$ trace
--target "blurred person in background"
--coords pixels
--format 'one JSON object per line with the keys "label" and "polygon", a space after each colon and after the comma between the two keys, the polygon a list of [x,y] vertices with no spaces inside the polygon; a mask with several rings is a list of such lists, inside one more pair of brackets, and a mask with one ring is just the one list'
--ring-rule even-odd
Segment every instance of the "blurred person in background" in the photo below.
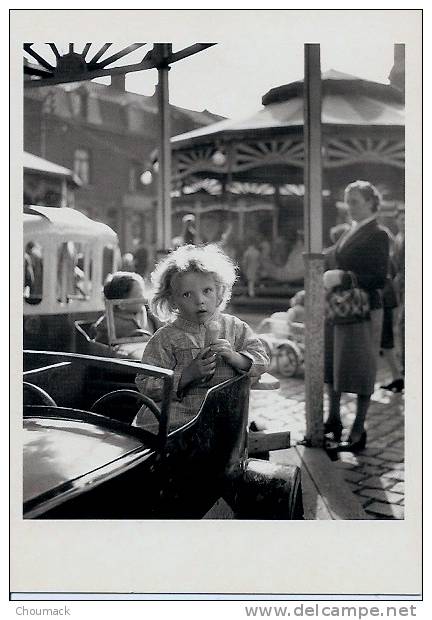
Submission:
{"label": "blurred person in background", "polygon": [[400,301],[398,291],[398,287],[395,281],[397,273],[395,261],[396,239],[389,233],[391,244],[391,253],[389,265],[389,273],[383,291],[383,324],[381,340],[381,353],[391,373],[391,379],[390,383],[380,386],[384,389],[398,394],[404,390],[404,381],[402,368],[396,355],[394,334],[395,320]]}
{"label": "blurred person in background", "polygon": [[143,245],[138,246],[134,252],[133,257],[135,269],[134,270],[145,279],[147,277],[149,270],[149,255],[147,247]]}
{"label": "blurred person in background", "polygon": [[256,242],[254,239],[250,239],[242,258],[242,271],[247,281],[248,295],[250,298],[255,297],[255,288],[258,276],[261,255]]}
{"label": "blurred person in background", "polygon": [[124,272],[132,272],[136,271],[135,264],[135,260],[133,254],[129,252],[122,254],[121,263],[121,265],[120,270]]}
{"label": "blurred person in background", "polygon": [[186,214],[182,219],[183,230],[182,231],[182,244],[196,244],[198,241],[198,237],[197,232],[195,226],[195,216],[192,214]]}
{"label": "blurred person in background", "polygon": [[399,300],[399,305],[396,322],[397,328],[397,334],[401,355],[401,362],[402,374],[405,375],[405,206],[401,205],[398,209],[397,223],[398,231],[395,238],[393,260],[395,271],[395,276],[394,280]]}

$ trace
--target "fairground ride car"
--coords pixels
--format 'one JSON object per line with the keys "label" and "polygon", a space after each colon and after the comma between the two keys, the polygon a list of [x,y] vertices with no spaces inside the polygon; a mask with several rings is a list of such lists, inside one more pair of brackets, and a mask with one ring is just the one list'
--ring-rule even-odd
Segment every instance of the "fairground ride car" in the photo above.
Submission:
{"label": "fairground ride car", "polygon": [[[172,371],[128,361],[67,353],[24,351],[24,518],[53,519],[179,519],[216,518],[214,510],[221,502],[228,507],[233,519],[303,519],[300,473],[296,466],[285,466],[247,457],[249,379],[242,374],[208,389],[199,410],[191,420],[179,428],[170,428],[170,403],[173,379]],[[163,380],[163,393],[160,405],[130,387],[138,371]],[[142,402],[150,409],[148,430],[130,425]],[[119,387],[112,391],[113,382]]]}
{"label": "fairground ride car", "polygon": [[23,308],[24,312],[24,347],[32,349],[74,351],[75,323],[79,319],[94,320],[104,310],[103,283],[107,275],[118,268],[120,257],[117,234],[106,225],[92,220],[80,212],[72,209],[38,206],[25,206],[23,218],[24,264]]}
{"label": "fairground ride car", "polygon": [[[107,343],[98,342],[95,337],[96,333],[93,321],[81,320],[75,321],[74,352],[83,354],[124,359],[141,360],[146,344],[150,338],[163,323],[153,315],[147,305],[148,300],[144,298],[121,299],[105,300],[105,310]],[[116,331],[115,317],[114,315],[116,306],[121,305],[125,307],[132,305],[136,306],[140,302],[143,308],[136,318],[141,327],[127,337],[119,337]]]}

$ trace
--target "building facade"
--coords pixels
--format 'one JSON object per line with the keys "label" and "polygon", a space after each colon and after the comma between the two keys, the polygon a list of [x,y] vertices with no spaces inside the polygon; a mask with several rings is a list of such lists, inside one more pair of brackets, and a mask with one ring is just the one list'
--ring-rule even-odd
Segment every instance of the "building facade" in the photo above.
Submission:
{"label": "building facade", "polygon": [[[156,184],[144,185],[141,180],[151,153],[158,145],[158,113],[156,96],[149,97],[125,91],[125,76],[114,76],[109,86],[93,82],[86,82],[24,90],[24,149],[28,152],[70,169],[81,179],[81,186],[75,193],[75,207],[93,219],[106,223],[118,233],[122,252],[131,251],[143,243],[152,251],[155,241]],[[207,111],[199,112],[170,106],[172,135],[195,129],[212,123],[222,118]]]}

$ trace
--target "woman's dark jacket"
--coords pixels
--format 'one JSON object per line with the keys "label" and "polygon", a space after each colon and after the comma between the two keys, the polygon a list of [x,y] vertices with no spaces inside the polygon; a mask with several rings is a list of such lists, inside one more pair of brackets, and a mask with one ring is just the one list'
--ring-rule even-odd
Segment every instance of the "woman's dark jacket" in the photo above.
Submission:
{"label": "woman's dark jacket", "polygon": [[[358,285],[369,293],[371,310],[382,306],[380,290],[384,287],[388,273],[390,241],[388,231],[377,223],[374,218],[368,222],[361,225],[351,234],[344,235],[339,241],[335,250],[335,260],[338,269],[353,272],[356,277]],[[342,287],[348,289],[351,285],[351,278],[349,274],[344,274],[342,281]]]}

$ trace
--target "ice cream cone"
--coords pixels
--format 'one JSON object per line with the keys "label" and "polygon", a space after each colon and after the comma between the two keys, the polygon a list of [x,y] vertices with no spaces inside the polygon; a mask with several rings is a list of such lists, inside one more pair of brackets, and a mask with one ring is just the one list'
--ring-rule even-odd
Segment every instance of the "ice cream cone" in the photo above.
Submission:
{"label": "ice cream cone", "polygon": [[219,337],[220,328],[219,321],[213,320],[207,324],[206,329],[205,341],[205,345],[208,346],[216,342]]}

